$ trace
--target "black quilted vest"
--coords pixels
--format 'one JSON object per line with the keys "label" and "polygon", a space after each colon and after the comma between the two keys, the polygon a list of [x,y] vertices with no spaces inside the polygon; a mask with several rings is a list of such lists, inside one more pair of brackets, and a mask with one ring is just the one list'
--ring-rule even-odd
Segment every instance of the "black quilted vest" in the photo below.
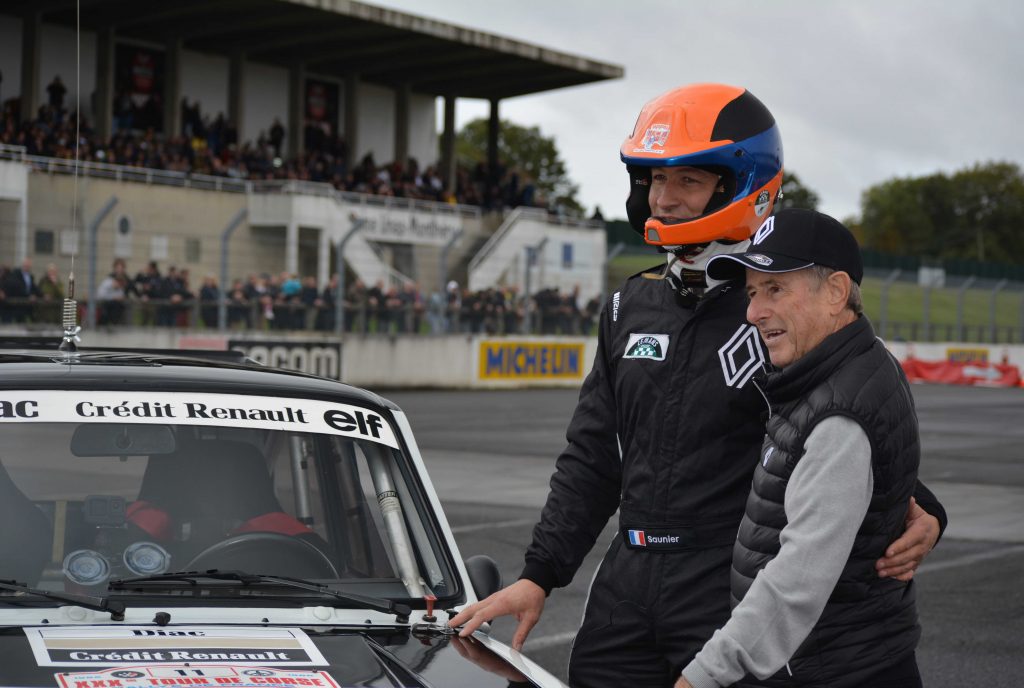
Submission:
{"label": "black quilted vest", "polygon": [[767,467],[759,461],[734,550],[731,586],[734,606],[742,599],[759,571],[779,553],[779,533],[785,525],[784,496],[788,480],[804,453],[804,441],[817,423],[830,416],[847,416],[860,424],[871,442],[874,489],[868,512],[855,538],[854,547],[839,580],[815,628],[785,668],[769,680],[752,683],[773,686],[863,686],[865,678],[906,657],[915,648],[920,635],[913,584],[879,578],[873,565],[890,543],[903,533],[906,510],[915,486],[920,453],[918,425],[909,386],[897,362],[875,336],[868,320],[863,317],[827,338],[801,359],[781,370],[769,373],[760,384],[772,408],[760,457],[770,450],[776,453]]}

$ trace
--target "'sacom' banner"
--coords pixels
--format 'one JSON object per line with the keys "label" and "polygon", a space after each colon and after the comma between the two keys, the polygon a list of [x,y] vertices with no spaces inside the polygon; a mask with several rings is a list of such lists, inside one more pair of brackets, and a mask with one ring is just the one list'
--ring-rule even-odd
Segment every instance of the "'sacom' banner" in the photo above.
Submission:
{"label": "'sacom' banner", "polygon": [[584,373],[584,346],[583,342],[561,343],[524,340],[481,340],[479,354],[479,379],[487,381],[506,380],[582,380]]}

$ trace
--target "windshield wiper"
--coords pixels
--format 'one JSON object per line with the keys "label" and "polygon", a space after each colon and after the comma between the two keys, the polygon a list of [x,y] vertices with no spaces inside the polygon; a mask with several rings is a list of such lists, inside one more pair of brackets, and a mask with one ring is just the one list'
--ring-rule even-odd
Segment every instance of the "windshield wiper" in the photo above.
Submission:
{"label": "windshield wiper", "polygon": [[186,582],[193,586],[199,585],[201,579],[236,581],[246,585],[260,584],[273,585],[303,590],[334,598],[352,604],[357,604],[373,610],[395,615],[397,623],[408,623],[412,608],[407,605],[383,598],[369,597],[336,590],[332,588],[299,578],[261,574],[254,574],[236,570],[220,570],[214,569],[202,572],[190,571],[173,572],[109,581],[108,590],[123,590],[139,584],[167,582]]}
{"label": "windshield wiper", "polygon": [[113,621],[123,621],[126,607],[124,603],[101,597],[87,596],[48,590],[35,589],[12,580],[0,580],[0,590],[6,590],[68,603],[87,609],[104,612],[109,612]]}

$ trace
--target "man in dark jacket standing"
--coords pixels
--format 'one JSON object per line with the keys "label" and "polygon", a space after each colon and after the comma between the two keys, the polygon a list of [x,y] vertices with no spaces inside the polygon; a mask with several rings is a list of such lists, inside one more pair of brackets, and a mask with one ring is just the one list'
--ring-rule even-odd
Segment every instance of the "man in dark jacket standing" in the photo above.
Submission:
{"label": "man in dark jacket standing", "polygon": [[[738,284],[705,279],[705,267],[713,255],[742,252],[779,197],[782,179],[782,145],[778,128],[769,110],[746,89],[716,84],[698,84],[672,90],[646,104],[620,151],[631,182],[626,210],[633,228],[668,254],[668,265],[632,277],[608,300],[601,314],[596,357],[567,432],[568,445],[557,460],[550,491],[518,581],[451,618],[465,636],[493,618],[511,613],[519,620],[512,646],[519,648],[542,613],[545,597],[554,588],[568,585],[607,522],[618,508],[620,537],[613,541],[592,583],[583,623],[574,641],[568,676],[572,686],[670,686],[712,633],[728,619],[731,553],[764,434],[762,396],[749,381],[766,360],[757,329],[746,322],[747,298]],[[915,509],[911,526],[880,565],[880,575],[907,577],[940,534],[938,519]],[[935,499],[923,490],[917,497],[931,512],[945,517]]]}
{"label": "man in dark jacket standing", "polygon": [[773,686],[812,685],[824,688],[886,687],[911,688],[922,685],[913,654],[920,636],[913,583],[878,577],[873,563],[903,531],[906,505],[914,491],[920,456],[918,424],[907,378],[862,314],[859,286],[864,271],[855,237],[839,221],[815,211],[791,209],[767,219],[745,253],[720,256],[709,262],[708,275],[718,279],[746,279],[747,320],[759,329],[774,367],[758,384],[763,387],[771,414],[733,554],[733,615],[684,670],[676,688],[715,688],[732,685],[746,674],[754,674],[743,685]]}
{"label": "man in dark jacket standing", "polygon": [[22,260],[21,267],[10,271],[0,288],[8,299],[14,299],[19,301],[14,305],[10,306],[9,311],[14,322],[25,322],[31,318],[34,306],[33,302],[41,295],[32,271],[32,260],[27,257]]}

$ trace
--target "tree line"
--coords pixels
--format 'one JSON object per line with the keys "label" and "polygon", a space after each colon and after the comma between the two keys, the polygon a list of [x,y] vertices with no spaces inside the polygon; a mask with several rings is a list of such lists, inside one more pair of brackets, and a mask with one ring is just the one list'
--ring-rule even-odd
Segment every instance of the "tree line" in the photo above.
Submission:
{"label": "tree line", "polygon": [[893,179],[873,186],[862,192],[861,216],[855,227],[865,247],[888,253],[910,254],[935,259],[973,259],[978,261],[1011,264],[1024,263],[1024,175],[1019,165],[1009,162],[989,162],[976,164],[949,174],[942,172],[920,177]]}

